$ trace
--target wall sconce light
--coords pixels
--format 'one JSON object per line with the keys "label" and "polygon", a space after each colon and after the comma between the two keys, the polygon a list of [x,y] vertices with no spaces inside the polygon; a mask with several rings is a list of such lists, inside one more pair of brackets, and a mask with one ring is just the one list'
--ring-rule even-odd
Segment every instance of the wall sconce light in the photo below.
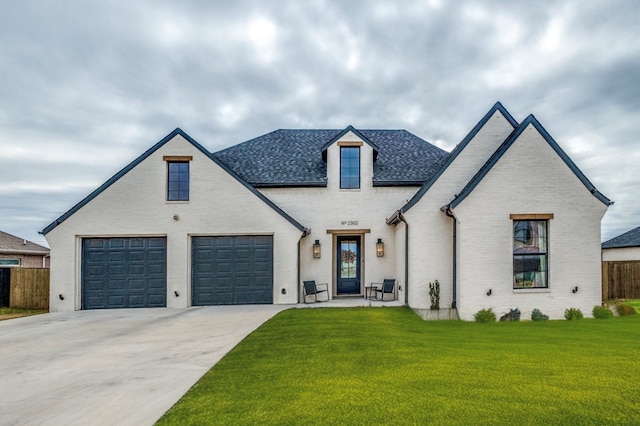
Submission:
{"label": "wall sconce light", "polygon": [[383,257],[384,255],[384,244],[381,239],[382,238],[378,238],[376,245],[376,251],[377,257]]}
{"label": "wall sconce light", "polygon": [[174,290],[175,297],[179,297],[179,295],[178,291]]}
{"label": "wall sconce light", "polygon": [[62,302],[65,298],[62,294],[59,294],[59,298]]}
{"label": "wall sconce light", "polygon": [[321,246],[319,240],[315,240],[315,242],[312,249],[313,251],[313,258],[320,258],[321,256]]}
{"label": "wall sconce light", "polygon": [[486,294],[487,296],[491,296],[492,294],[492,289],[489,289]]}
{"label": "wall sconce light", "polygon": [[573,292],[571,293],[575,293],[574,294],[578,292],[578,286],[576,286],[571,290]]}

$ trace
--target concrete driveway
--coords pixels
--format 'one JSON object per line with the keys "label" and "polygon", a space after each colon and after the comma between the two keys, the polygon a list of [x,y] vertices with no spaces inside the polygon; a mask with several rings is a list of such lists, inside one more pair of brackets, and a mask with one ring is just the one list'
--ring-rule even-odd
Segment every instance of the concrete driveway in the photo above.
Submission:
{"label": "concrete driveway", "polygon": [[151,425],[158,419],[207,371],[246,336],[278,312],[289,307],[270,305],[224,306],[181,309],[140,309],[85,311],[66,313],[52,313],[30,317],[0,321],[0,425]]}

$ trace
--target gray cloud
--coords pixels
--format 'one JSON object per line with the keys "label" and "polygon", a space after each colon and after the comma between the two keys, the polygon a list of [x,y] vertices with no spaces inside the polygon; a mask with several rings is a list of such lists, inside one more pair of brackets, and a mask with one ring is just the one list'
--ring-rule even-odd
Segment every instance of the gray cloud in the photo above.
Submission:
{"label": "gray cloud", "polygon": [[0,4],[0,59],[3,71],[0,83],[0,218],[3,230],[43,243],[37,232],[175,127],[180,127],[213,151],[279,128],[316,127],[404,128],[447,149],[452,149],[495,102],[500,100],[518,121],[533,113],[601,191],[616,201],[603,220],[603,237],[608,238],[640,224],[640,201],[635,193],[640,183],[638,137],[640,133],[640,28],[640,3],[629,1],[572,1],[541,3],[484,1],[300,2],[265,1],[207,2],[185,1],[24,2]]}

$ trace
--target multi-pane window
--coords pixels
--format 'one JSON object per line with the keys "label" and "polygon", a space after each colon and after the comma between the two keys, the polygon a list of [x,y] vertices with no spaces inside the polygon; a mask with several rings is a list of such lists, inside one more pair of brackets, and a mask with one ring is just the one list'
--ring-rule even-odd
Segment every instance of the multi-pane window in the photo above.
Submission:
{"label": "multi-pane window", "polygon": [[340,147],[340,189],[360,189],[360,147],[344,147]]}
{"label": "multi-pane window", "polygon": [[530,288],[548,288],[548,220],[513,220],[513,289]]}
{"label": "multi-pane window", "polygon": [[167,198],[168,201],[189,201],[189,162],[168,162],[168,175]]}

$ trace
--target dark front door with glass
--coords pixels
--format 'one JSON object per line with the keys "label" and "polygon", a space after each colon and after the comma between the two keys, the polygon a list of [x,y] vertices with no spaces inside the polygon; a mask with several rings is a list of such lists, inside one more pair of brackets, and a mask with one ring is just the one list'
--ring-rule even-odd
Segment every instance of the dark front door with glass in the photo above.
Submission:
{"label": "dark front door with glass", "polygon": [[360,286],[361,276],[360,260],[361,252],[360,254],[361,238],[358,236],[341,236],[337,238],[337,295],[354,294],[361,294]]}

